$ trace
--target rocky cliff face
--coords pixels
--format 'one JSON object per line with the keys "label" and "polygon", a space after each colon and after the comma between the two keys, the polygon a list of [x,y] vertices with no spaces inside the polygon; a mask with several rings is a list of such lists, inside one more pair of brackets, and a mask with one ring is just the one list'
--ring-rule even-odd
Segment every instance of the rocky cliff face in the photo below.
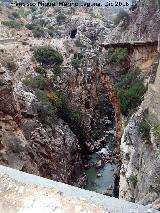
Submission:
{"label": "rocky cliff face", "polygon": [[53,179],[72,184],[78,184],[80,187],[83,183],[82,179],[79,183],[79,179],[83,174],[83,168],[81,158],[80,148],[76,137],[65,122],[61,120],[58,121],[54,129],[50,126],[44,125],[38,118],[38,114],[36,106],[38,106],[38,101],[32,93],[23,91],[23,88],[16,88],[16,93],[13,89],[13,81],[6,78],[7,70],[1,74],[1,123],[0,121],[1,129],[1,164],[10,166],[13,168]]}
{"label": "rocky cliff face", "polygon": [[137,6],[131,13],[130,11],[130,16],[129,20],[123,22],[116,28],[112,31],[111,36],[108,40],[116,43],[119,42],[148,41],[157,41],[157,36],[160,32],[159,25],[160,27],[160,15],[159,17],[160,4],[158,0],[151,0],[153,1],[145,0],[142,0],[138,1]]}
{"label": "rocky cliff face", "polygon": [[[121,142],[122,163],[120,179],[120,197],[131,201],[138,202],[145,205],[151,206],[158,209],[160,208],[159,203],[159,189],[160,180],[159,176],[160,166],[159,158],[160,160],[159,145],[159,140],[155,135],[155,129],[159,124],[160,120],[159,119],[159,94],[157,91],[157,85],[159,73],[159,67],[156,66],[155,73],[155,81],[149,84],[147,94],[146,92],[145,98],[139,109],[130,119],[127,126],[125,127],[123,136]],[[149,135],[145,138],[140,132],[140,123],[145,119],[149,123],[150,129],[147,134]]]}
{"label": "rocky cliff face", "polygon": [[[65,23],[55,24],[52,38],[45,38],[41,39],[33,38],[30,30],[24,28],[18,31],[1,25],[1,33],[2,39],[0,42],[2,51],[1,58],[1,69],[0,73],[1,79],[1,125],[1,164],[24,171],[52,179],[79,186],[83,186],[85,182],[85,176],[83,172],[82,157],[82,153],[95,150],[94,144],[96,140],[103,138],[107,128],[111,128],[111,122],[114,118],[114,109],[119,105],[115,99],[116,94],[111,80],[105,78],[106,76],[99,71],[99,51],[100,47],[98,43],[106,36],[109,30],[104,26],[101,20],[91,22],[83,13],[84,17],[79,18],[79,14],[68,17]],[[25,79],[29,80],[40,75],[36,73],[34,68],[38,65],[33,56],[34,47],[42,45],[49,45],[55,48],[62,53],[64,59],[63,66],[63,74],[55,75],[48,68],[45,80],[49,82],[48,90],[55,90],[69,95],[70,99],[70,107],[73,108],[79,107],[81,111],[84,115],[82,121],[82,127],[75,131],[76,124],[71,126],[64,118],[57,118],[54,113],[49,115],[46,109],[43,108],[33,89],[26,87],[23,82]],[[76,54],[81,55],[81,65],[78,69],[71,66],[71,61]],[[15,70],[10,70],[7,65],[4,58],[13,59],[16,64]],[[9,10],[5,8],[2,12],[0,17],[2,21],[8,18],[7,14]],[[54,16],[52,19],[45,17],[49,24],[52,20],[56,21]],[[76,32],[75,38],[71,38],[72,31]],[[27,46],[22,44],[24,40],[27,41]],[[25,21],[31,20],[28,16]],[[14,40],[10,40],[11,34]],[[106,34],[102,33],[104,30]],[[117,114],[119,112],[117,107]]]}
{"label": "rocky cliff face", "polygon": [[160,188],[159,189],[160,183],[159,175],[160,169],[160,161],[159,146],[156,145],[155,141],[152,136],[149,140],[142,137],[143,136],[139,133],[138,124],[143,117],[143,112],[141,108],[135,115],[133,115],[128,124],[125,128],[121,143],[122,163],[120,179],[120,198],[126,199],[138,203],[136,202],[158,209],[160,208],[159,204],[160,200],[159,194]]}
{"label": "rocky cliff face", "polygon": [[[124,128],[124,132],[121,141],[121,148],[122,163],[120,175],[120,198],[121,198],[146,205],[151,206],[160,210],[159,202],[160,204],[159,188],[160,182],[159,173],[160,169],[159,164],[160,166],[159,142],[154,132],[155,126],[159,126],[159,97],[158,93],[159,77],[159,63],[158,42],[153,42],[158,40],[159,28],[159,1],[143,1],[143,0],[138,3],[139,6],[131,13],[130,24],[124,27],[122,22],[114,31],[111,43],[119,41],[127,45],[131,42],[133,51],[130,51],[131,64],[135,65],[141,68],[141,75],[145,77],[145,82],[149,82],[148,89],[143,102],[136,113],[133,114],[127,123],[128,123]],[[140,125],[143,119],[149,123],[148,137],[144,137],[140,130]],[[135,41],[141,40],[144,45],[135,45]],[[115,32],[122,34],[118,38]],[[148,45],[147,41],[153,41]],[[151,17],[152,13],[153,20]]]}

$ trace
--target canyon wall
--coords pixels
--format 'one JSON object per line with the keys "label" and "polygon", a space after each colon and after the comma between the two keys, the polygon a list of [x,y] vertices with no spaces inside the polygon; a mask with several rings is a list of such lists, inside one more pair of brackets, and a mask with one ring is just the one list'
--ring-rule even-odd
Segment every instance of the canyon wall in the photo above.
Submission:
{"label": "canyon wall", "polygon": [[[82,162],[83,155],[89,152],[94,152],[96,141],[104,138],[106,129],[111,128],[111,120],[114,120],[114,112],[113,108],[117,109],[116,116],[116,122],[119,122],[119,128],[116,132],[117,140],[120,140],[120,119],[118,119],[119,113],[117,106],[116,94],[111,81],[108,79],[109,85],[105,84],[104,74],[100,73],[99,58],[99,40],[106,36],[109,30],[103,26],[103,22],[100,20],[93,22],[80,15],[76,16],[67,14],[67,21],[60,25],[58,23],[53,31],[53,38],[36,38],[32,37],[31,31],[25,28],[17,30],[0,25],[0,35],[2,38],[0,41],[0,81],[1,85],[0,112],[1,139],[0,154],[1,164],[23,171],[70,184],[83,187],[86,179]],[[47,69],[45,79],[48,84],[45,89],[49,92],[55,91],[62,92],[70,100],[69,106],[73,111],[78,108],[83,118],[79,127],[79,121],[72,125],[64,118],[57,117],[52,110],[52,105],[50,102],[47,106],[36,97],[36,93],[34,89],[26,86],[24,81],[29,80],[41,75],[35,72],[35,67],[39,66],[34,57],[34,49],[38,46],[49,45],[56,49],[62,54],[64,59],[62,67],[63,73],[56,75],[52,73],[51,69]],[[75,54],[81,55],[81,65],[78,69],[71,66],[71,61]],[[6,14],[10,14],[10,10],[4,7],[0,16],[1,22],[9,18]],[[7,67],[11,59],[15,62],[16,66],[14,70]],[[72,40],[69,33],[76,28],[77,32],[76,38]],[[27,45],[23,45],[23,41],[27,41]],[[26,18],[26,22],[31,21]],[[73,114],[70,116],[72,120]],[[103,30],[107,33],[102,33]]]}
{"label": "canyon wall", "polygon": [[[52,179],[61,181],[72,184],[82,185],[81,181],[77,180],[83,175],[83,168],[81,158],[80,148],[76,137],[65,122],[61,120],[58,120],[54,127],[48,125],[41,122],[38,117],[38,101],[32,93],[23,91],[23,86],[19,85],[21,94],[17,95],[18,91],[16,87],[16,94],[13,88],[13,80],[7,76],[8,73],[6,69],[4,72],[0,74],[1,92],[1,96],[0,103],[1,109],[0,121],[1,131],[0,161],[2,165],[8,165],[13,168],[49,178]],[[4,66],[0,69],[3,70]]]}
{"label": "canyon wall", "polygon": [[[142,104],[138,107],[137,112],[133,113],[124,126],[124,132],[121,140],[121,144],[120,148],[121,152],[122,162],[120,174],[120,187],[119,192],[121,198],[134,202],[136,202],[153,207],[157,209],[160,209],[160,167],[160,155],[159,150],[160,148],[158,140],[155,135],[154,130],[155,126],[159,126],[159,112],[160,107],[159,90],[159,67],[158,38],[160,31],[160,16],[159,1],[155,1],[142,0],[138,2],[137,8],[130,13],[130,20],[126,25],[125,21],[122,21],[119,26],[112,31],[110,39],[106,43],[106,45],[123,45],[130,46],[130,55],[131,65],[137,66],[141,68],[141,76],[143,76],[146,84],[148,84],[148,90],[145,95]],[[144,137],[140,131],[140,123],[145,120],[150,123],[150,129],[148,133],[148,138]]]}

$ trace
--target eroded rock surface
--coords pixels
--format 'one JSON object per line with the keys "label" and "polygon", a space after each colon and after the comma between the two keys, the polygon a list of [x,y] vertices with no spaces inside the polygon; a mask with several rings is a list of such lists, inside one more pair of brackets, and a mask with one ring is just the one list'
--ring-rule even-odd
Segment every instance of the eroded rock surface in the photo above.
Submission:
{"label": "eroded rock surface", "polygon": [[122,42],[145,41],[157,41],[157,36],[160,32],[160,27],[159,29],[160,23],[160,4],[158,0],[151,0],[153,1],[145,0],[142,0],[138,1],[137,6],[133,11],[131,11],[130,17],[128,21],[121,22],[120,25],[111,32],[111,37],[108,37],[108,41],[111,42],[117,43],[118,42]]}
{"label": "eroded rock surface", "polygon": [[143,112],[141,108],[130,120],[125,130],[121,141],[122,163],[120,179],[120,197],[127,200],[137,202],[146,205],[151,206],[157,209],[160,209],[160,198],[159,194],[160,188],[160,158],[159,149],[156,144],[152,137],[150,141],[149,139],[143,138],[138,129],[138,124],[143,116]]}

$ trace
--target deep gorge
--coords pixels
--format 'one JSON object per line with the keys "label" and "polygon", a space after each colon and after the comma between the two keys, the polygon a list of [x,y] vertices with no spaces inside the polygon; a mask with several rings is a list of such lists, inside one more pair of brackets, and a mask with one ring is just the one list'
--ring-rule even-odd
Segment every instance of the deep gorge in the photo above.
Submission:
{"label": "deep gorge", "polygon": [[72,8],[64,9],[62,14],[58,8],[46,9],[24,8],[24,14],[18,8],[13,13],[12,9],[1,4],[0,22],[0,146],[0,164],[18,170],[103,194],[108,196],[112,196],[160,210],[160,199],[159,195],[160,189],[160,153],[160,115],[159,76],[160,72],[159,51],[160,43],[159,39],[160,13],[158,0],[140,0],[128,13],[127,18],[120,21],[116,27],[112,20],[107,20],[104,11],[99,10]]}

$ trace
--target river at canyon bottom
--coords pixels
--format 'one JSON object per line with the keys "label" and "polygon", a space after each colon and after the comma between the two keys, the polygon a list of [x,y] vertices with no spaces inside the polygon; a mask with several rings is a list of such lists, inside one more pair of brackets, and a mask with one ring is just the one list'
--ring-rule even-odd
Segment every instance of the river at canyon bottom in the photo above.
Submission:
{"label": "river at canyon bottom", "polygon": [[[86,169],[87,181],[87,185],[86,183],[85,189],[99,193],[104,194],[112,194],[113,192],[112,193],[114,186],[114,173],[116,172],[117,166],[116,164],[112,163],[105,163],[105,164],[102,168],[98,168],[98,169],[94,166],[88,169]],[[103,148],[107,149],[108,148],[111,153],[113,153],[115,144],[114,141],[113,137],[113,133],[108,133],[106,136],[107,145]],[[95,164],[99,158],[99,156],[96,152],[91,155],[91,158],[88,163],[90,163]],[[97,176],[97,174],[100,174],[100,177]]]}

